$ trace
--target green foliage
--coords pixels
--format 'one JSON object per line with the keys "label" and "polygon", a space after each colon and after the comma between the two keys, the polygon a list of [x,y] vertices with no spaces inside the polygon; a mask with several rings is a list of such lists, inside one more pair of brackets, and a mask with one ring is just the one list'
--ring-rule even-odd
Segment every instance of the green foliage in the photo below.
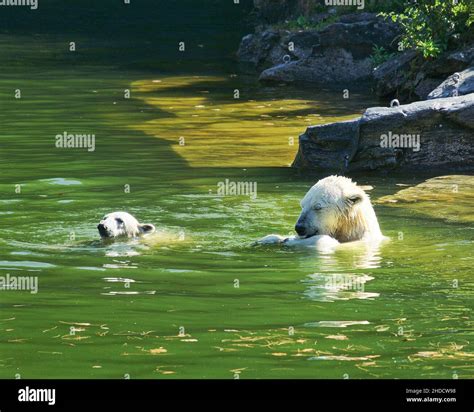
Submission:
{"label": "green foliage", "polygon": [[[399,40],[400,50],[416,49],[426,58],[433,58],[450,48],[474,38],[474,0],[365,0],[365,7],[364,12],[377,12],[382,16],[399,23],[402,29],[402,33]],[[286,21],[278,26],[281,28],[291,30],[322,30],[329,25],[338,21],[341,15],[353,12],[359,12],[353,7],[338,7],[335,13],[316,23],[309,16],[326,11],[329,9],[320,2],[299,0],[305,7],[300,9],[306,11],[295,19]],[[386,50],[374,48],[372,59],[375,65],[382,63],[392,56]]]}
{"label": "green foliage", "polygon": [[310,26],[310,22],[307,17],[303,16],[299,16],[296,21],[297,26],[301,28],[305,28],[309,26]]}
{"label": "green foliage", "polygon": [[315,25],[315,29],[319,31],[320,31],[327,27],[327,26],[336,22],[339,21],[340,16],[334,15],[332,15],[321,21]]}
{"label": "green foliage", "polygon": [[275,25],[279,28],[291,30],[304,30],[311,29],[315,28],[312,26],[314,26],[308,18],[302,15],[297,18],[292,20],[288,20],[283,23]]}
{"label": "green foliage", "polygon": [[400,43],[403,49],[414,49],[420,51],[425,58],[435,57],[444,51],[448,49],[451,42],[461,40],[469,35],[468,25],[474,21],[472,14],[474,6],[472,0],[418,0],[415,2],[409,2],[401,13],[392,12],[388,13],[381,13],[382,16],[388,17],[402,26],[403,32]]}
{"label": "green foliage", "polygon": [[373,52],[371,56],[371,59],[374,67],[376,67],[380,65],[391,58],[395,55],[395,53],[391,53],[387,51],[384,47],[380,47],[376,45],[373,48]]}
{"label": "green foliage", "polygon": [[296,19],[287,21],[283,24],[276,26],[279,28],[291,30],[321,30],[328,26],[328,25],[333,23],[339,20],[339,16],[335,15],[330,16],[327,18],[317,23],[313,22],[308,18],[302,15]]}
{"label": "green foliage", "polygon": [[[467,26],[470,27],[473,23],[474,25],[474,0],[471,0],[469,5],[468,6],[469,18],[468,16]],[[472,35],[472,32],[471,33]]]}

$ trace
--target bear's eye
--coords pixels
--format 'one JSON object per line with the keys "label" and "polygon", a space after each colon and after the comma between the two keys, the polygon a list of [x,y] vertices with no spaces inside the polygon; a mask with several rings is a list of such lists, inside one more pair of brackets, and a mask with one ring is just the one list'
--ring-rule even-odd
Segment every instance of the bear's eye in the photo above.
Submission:
{"label": "bear's eye", "polygon": [[121,218],[117,218],[115,219],[118,224],[123,224],[123,220]]}
{"label": "bear's eye", "polygon": [[322,209],[322,206],[318,205],[317,204],[314,208],[314,210],[318,211]]}

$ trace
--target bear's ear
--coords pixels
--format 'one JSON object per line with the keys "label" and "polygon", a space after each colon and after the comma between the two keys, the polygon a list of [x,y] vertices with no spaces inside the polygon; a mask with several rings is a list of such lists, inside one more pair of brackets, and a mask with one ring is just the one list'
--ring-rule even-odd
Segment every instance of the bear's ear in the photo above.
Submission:
{"label": "bear's ear", "polygon": [[151,224],[140,224],[139,227],[140,232],[144,234],[149,234],[154,232],[155,230],[155,226]]}
{"label": "bear's ear", "polygon": [[362,195],[358,194],[354,194],[354,195],[349,196],[346,198],[348,203],[351,205],[354,205],[362,201]]}

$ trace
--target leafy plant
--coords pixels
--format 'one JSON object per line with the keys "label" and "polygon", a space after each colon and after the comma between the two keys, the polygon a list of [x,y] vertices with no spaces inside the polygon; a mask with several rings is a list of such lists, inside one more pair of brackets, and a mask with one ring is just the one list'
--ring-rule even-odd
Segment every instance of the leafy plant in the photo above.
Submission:
{"label": "leafy plant", "polygon": [[294,30],[321,30],[328,26],[328,25],[333,23],[339,20],[339,16],[335,15],[330,16],[325,19],[321,21],[316,23],[312,21],[308,18],[302,15],[297,18],[298,19],[286,21],[283,25],[277,25],[277,27],[285,29]]}
{"label": "leafy plant", "polygon": [[373,48],[373,52],[371,56],[370,56],[374,67],[376,67],[380,65],[388,60],[394,56],[396,54],[388,52],[384,47],[375,45]]}
{"label": "leafy plant", "polygon": [[467,23],[468,27],[470,27],[473,23],[474,25],[474,1],[471,0],[471,2],[468,8],[469,15]]}
{"label": "leafy plant", "polygon": [[419,50],[425,58],[435,57],[447,49],[452,41],[460,41],[463,37],[468,36],[468,25],[474,21],[473,17],[470,14],[473,10],[472,0],[418,0],[414,2],[409,2],[401,13],[392,12],[388,13],[381,13],[382,16],[388,17],[400,24],[403,30],[400,44],[403,49],[412,49]]}
{"label": "leafy plant", "polygon": [[310,24],[310,22],[307,17],[301,15],[301,16],[298,17],[296,21],[297,26],[298,26],[301,28],[305,28],[309,26]]}
{"label": "leafy plant", "polygon": [[292,30],[299,30],[310,29],[315,28],[312,26],[314,26],[308,18],[302,15],[297,18],[292,20],[288,20],[281,24],[279,24],[275,25],[279,28],[287,29]]}

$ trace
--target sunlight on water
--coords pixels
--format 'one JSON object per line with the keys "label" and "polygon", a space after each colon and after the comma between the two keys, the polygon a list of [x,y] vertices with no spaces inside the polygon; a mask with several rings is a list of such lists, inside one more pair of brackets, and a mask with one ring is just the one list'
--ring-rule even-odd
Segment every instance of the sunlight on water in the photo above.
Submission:
{"label": "sunlight on water", "polygon": [[[307,126],[331,121],[334,117],[340,120],[352,118],[359,114],[361,101],[344,102],[340,91],[316,90],[294,90],[289,92],[288,88],[276,87],[261,88],[252,82],[243,83],[236,74],[225,77],[211,76],[195,76],[191,78],[175,77],[167,77],[157,80],[142,80],[132,83],[132,92],[150,108],[158,110],[161,115],[155,119],[132,127],[147,134],[170,142],[174,151],[181,156],[193,167],[240,167],[288,166],[292,163],[298,147],[298,137]],[[329,113],[338,110],[334,105],[328,106],[327,101],[339,100],[338,104],[343,107],[346,114],[335,116]]]}

